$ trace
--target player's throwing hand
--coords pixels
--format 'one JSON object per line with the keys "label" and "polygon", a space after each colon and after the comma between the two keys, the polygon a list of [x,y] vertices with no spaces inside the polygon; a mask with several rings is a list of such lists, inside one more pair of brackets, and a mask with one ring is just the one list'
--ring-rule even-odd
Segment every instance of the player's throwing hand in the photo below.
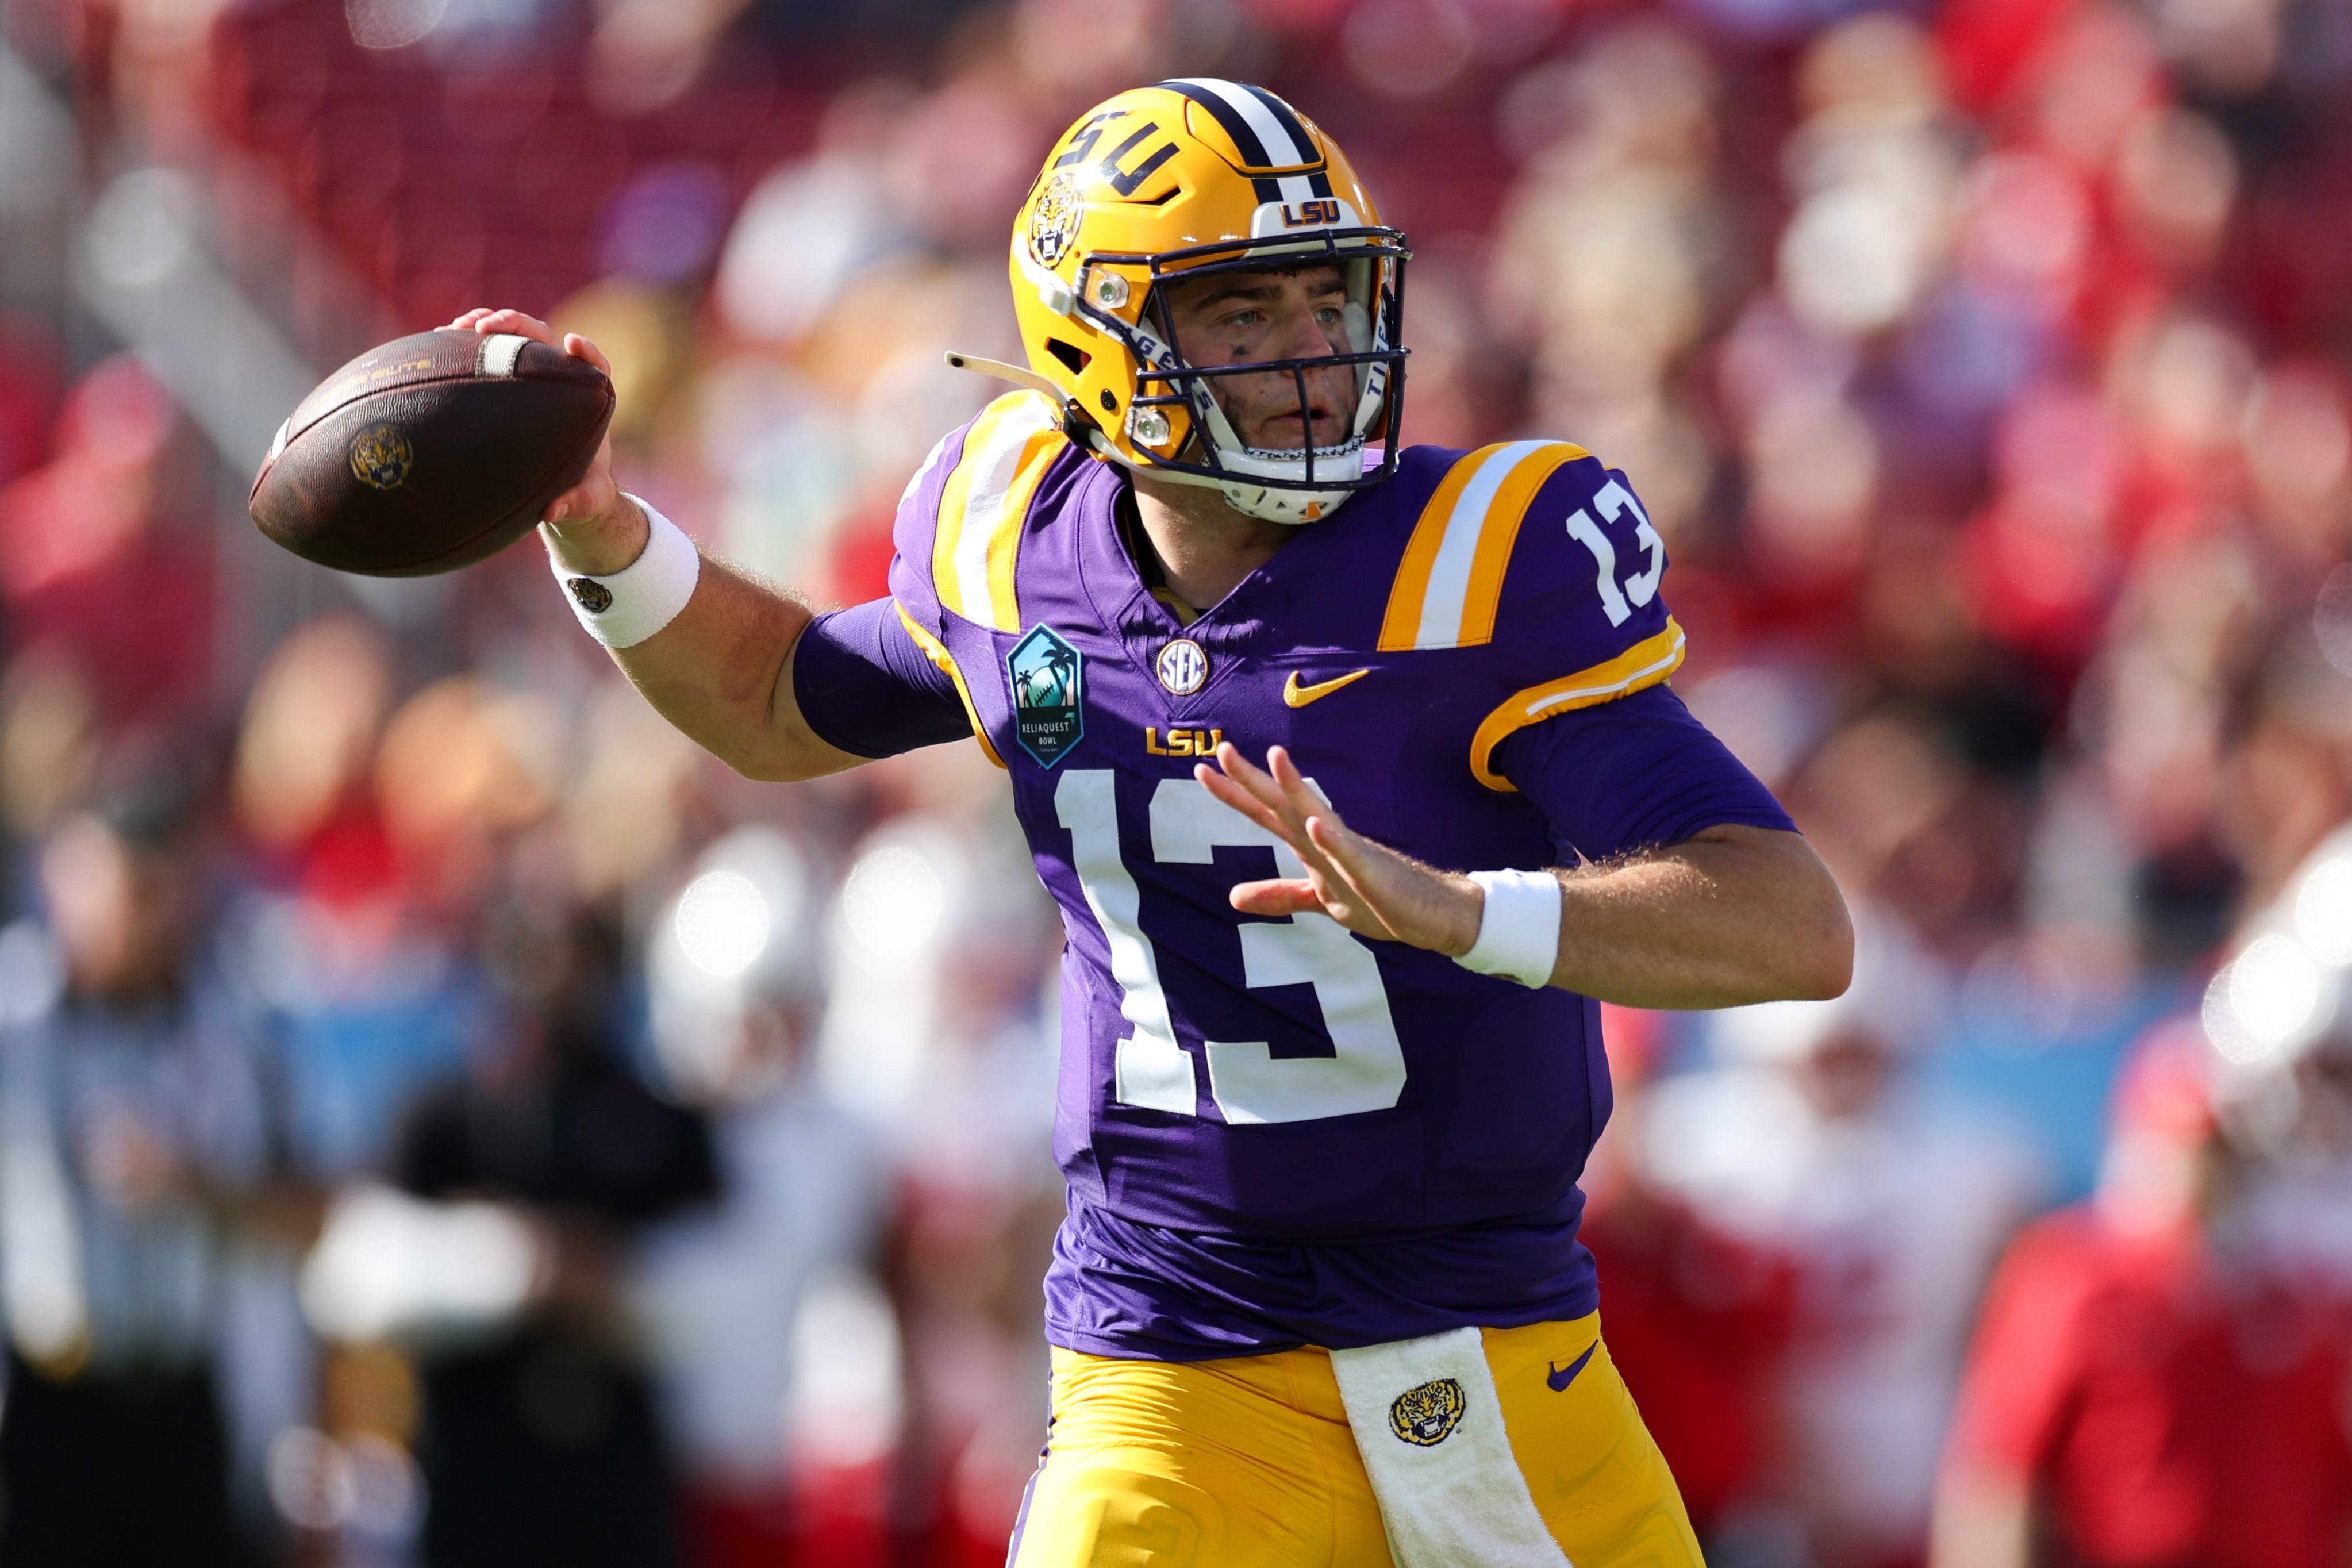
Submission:
{"label": "player's throwing hand", "polygon": [[[615,572],[625,567],[645,546],[646,525],[634,508],[620,504],[620,493],[611,470],[612,449],[609,426],[598,452],[577,485],[552,500],[541,519],[562,538],[567,563],[591,572]],[[451,321],[451,329],[485,334],[511,333],[539,341],[590,363],[611,378],[611,363],[593,342],[576,333],[559,333],[547,323],[517,310],[474,308]]]}
{"label": "player's throwing hand", "polygon": [[1318,910],[1365,937],[1400,941],[1457,957],[1470,950],[1478,936],[1484,895],[1466,876],[1443,872],[1351,830],[1324,796],[1301,774],[1284,746],[1270,747],[1265,769],[1253,764],[1229,742],[1216,752],[1217,767],[1196,763],[1195,775],[1221,802],[1274,834],[1297,856],[1308,874],[1303,879],[1274,879],[1238,884],[1230,894],[1232,905],[1243,912],[1270,916]]}

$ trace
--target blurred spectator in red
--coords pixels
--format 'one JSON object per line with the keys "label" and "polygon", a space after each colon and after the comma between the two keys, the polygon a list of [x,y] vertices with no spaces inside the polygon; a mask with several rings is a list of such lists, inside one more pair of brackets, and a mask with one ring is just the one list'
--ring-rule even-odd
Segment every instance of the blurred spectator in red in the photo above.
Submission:
{"label": "blurred spectator in red", "polygon": [[2352,1356],[2340,1304],[2314,1299],[2233,1254],[2228,1237],[2234,1173],[2216,1127],[2210,1081],[2214,1060],[2200,1030],[2188,1021],[2162,1026],[2142,1047],[2119,1085],[2105,1162],[2095,1199],[2037,1223],[2009,1251],[1989,1291],[1941,1479],[1936,1530],[1936,1568],[2022,1568],[2047,1562],[2096,1568],[2338,1568],[2352,1545],[2352,1445],[2347,1428]]}
{"label": "blurred spectator in red", "polygon": [[1605,1330],[1611,1355],[1632,1390],[1644,1422],[1669,1461],[1696,1531],[1712,1553],[1736,1562],[1739,1545],[1719,1546],[1727,1530],[1737,1535],[1769,1479],[1776,1425],[1773,1404],[1783,1373],[1793,1306],[1793,1281],[1785,1259],[1708,1225],[1693,1207],[1649,1181],[1637,1157],[1643,1103],[1658,1048],[1659,1016],[1604,1005],[1603,1017],[1615,1102],[1608,1130],[1580,1183],[1588,1196],[1580,1238],[1595,1256],[1604,1282]]}
{"label": "blurred spectator in red", "polygon": [[257,886],[241,909],[254,983],[281,1019],[289,1047],[283,1066],[296,1158],[321,1180],[382,1168],[398,1116],[425,1080],[451,1072],[489,1024],[485,985],[462,952],[491,848],[483,839],[549,808],[545,792],[516,763],[481,683],[457,677],[430,685],[392,712],[391,652],[381,631],[358,616],[329,616],[302,626],[278,646],[256,677],[235,752],[231,800],[247,854],[239,869]]}
{"label": "blurred spectator in red", "polygon": [[108,719],[168,721],[200,709],[209,688],[215,601],[213,557],[197,461],[172,399],[134,357],[124,353],[100,363],[72,389],[58,417],[52,460],[0,490],[0,592],[13,618],[9,640],[16,650],[54,646],[89,673]]}
{"label": "blurred spectator in red", "polygon": [[1779,1495],[1808,1560],[1830,1568],[1894,1568],[1925,1559],[1935,1469],[1978,1289],[2011,1229],[2031,1211],[2045,1179],[2032,1150],[2005,1126],[1920,1093],[1905,1058],[1927,1047],[1938,1022],[1938,970],[1895,928],[1862,918],[1853,988],[1835,1002],[1772,1004],[1718,1014],[1714,1027],[1730,1067],[1669,1081],[1654,1091],[1643,1131],[1643,1159],[1653,1180],[1693,1206],[1707,1223],[1789,1258],[1796,1275],[1794,1324],[1786,1377],[1776,1399]]}
{"label": "blurred spectator in red", "polygon": [[0,1288],[9,1342],[5,1415],[0,1415],[0,1563],[42,1568],[110,1568],[166,1563],[225,1568],[241,1559],[231,1514],[229,1452],[215,1376],[236,1230],[263,1217],[274,1138],[258,1074],[260,1021],[207,962],[193,820],[175,784],[146,780],[61,823],[40,856],[47,931],[22,922],[0,935]]}
{"label": "blurred spectator in red", "polygon": [[0,485],[5,485],[36,468],[47,454],[59,389],[58,345],[54,333],[39,317],[10,313],[0,316]]}

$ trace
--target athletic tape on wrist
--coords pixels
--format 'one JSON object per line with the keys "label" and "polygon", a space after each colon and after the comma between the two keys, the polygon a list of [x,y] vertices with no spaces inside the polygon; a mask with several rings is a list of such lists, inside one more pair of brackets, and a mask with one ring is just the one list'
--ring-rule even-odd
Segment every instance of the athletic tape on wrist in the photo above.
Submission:
{"label": "athletic tape on wrist", "polygon": [[1550,871],[1504,870],[1472,872],[1469,878],[1486,891],[1477,941],[1455,962],[1475,972],[1508,978],[1532,989],[1548,985],[1557,963],[1563,902],[1561,884]]}
{"label": "athletic tape on wrist", "polygon": [[692,540],[654,508],[632,496],[648,523],[648,540],[636,560],[618,573],[598,576],[569,570],[556,555],[554,540],[550,536],[551,567],[583,628],[608,648],[625,648],[646,640],[662,629],[686,607],[698,583],[701,558]]}

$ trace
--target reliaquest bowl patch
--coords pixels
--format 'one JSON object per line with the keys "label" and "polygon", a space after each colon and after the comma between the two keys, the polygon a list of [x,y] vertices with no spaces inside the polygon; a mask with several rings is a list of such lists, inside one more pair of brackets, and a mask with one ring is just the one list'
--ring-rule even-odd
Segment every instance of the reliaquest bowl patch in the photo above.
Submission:
{"label": "reliaquest bowl patch", "polygon": [[1013,697],[1016,734],[1022,747],[1043,766],[1053,768],[1083,737],[1082,692],[1082,655],[1053,629],[1041,624],[1026,634],[1006,657]]}

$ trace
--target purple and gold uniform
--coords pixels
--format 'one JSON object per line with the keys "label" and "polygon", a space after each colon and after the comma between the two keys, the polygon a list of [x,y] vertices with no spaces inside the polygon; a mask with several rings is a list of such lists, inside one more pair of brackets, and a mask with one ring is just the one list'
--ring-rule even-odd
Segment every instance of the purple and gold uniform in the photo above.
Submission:
{"label": "purple and gold uniform", "polygon": [[[901,501],[888,599],[818,619],[792,664],[801,715],[844,751],[876,756],[972,733],[1011,776],[1014,807],[1067,930],[1056,1150],[1070,1193],[1045,1293],[1055,1369],[1051,1439],[1015,1539],[1015,1568],[1190,1563],[1334,1568],[1465,1561],[1618,1568],[1698,1562],[1679,1498],[1601,1343],[1576,1181],[1611,1105],[1593,1002],[1475,973],[1438,953],[1357,937],[1319,912],[1265,919],[1232,910],[1234,884],[1304,869],[1273,836],[1215,800],[1192,772],[1223,740],[1255,759],[1281,743],[1356,830],[1444,868],[1547,868],[1679,841],[1718,823],[1788,828],[1779,806],[1664,688],[1685,650],[1661,595],[1666,552],[1622,476],[1561,442],[1401,450],[1404,243],[1328,135],[1264,88],[1202,77],[1128,90],[1095,107],[1058,141],[1014,224],[1008,274],[1027,366],[950,357],[1023,385],[940,445]],[[1208,489],[1242,517],[1306,526],[1197,618],[1161,589],[1127,471]],[[1177,306],[1312,271],[1316,338],[1262,336],[1255,310],[1226,315],[1205,345]],[[1286,384],[1315,446],[1270,446],[1248,409]]]}
{"label": "purple and gold uniform", "polygon": [[1677,841],[1717,822],[1789,828],[1778,804],[1664,689],[1685,649],[1661,594],[1665,550],[1622,478],[1575,446],[1538,441],[1402,452],[1395,478],[1291,538],[1222,602],[1188,621],[1145,580],[1125,475],[1070,447],[1040,398],[1007,395],[939,446],[901,500],[889,599],[819,619],[795,658],[795,692],[811,724],[842,748],[876,755],[970,732],[1011,775],[1014,807],[1066,928],[1056,1151],[1070,1194],[1045,1290],[1055,1367],[1054,1433],[1015,1545],[1020,1567],[1115,1562],[1384,1563],[1381,1520],[1341,1409],[1328,1351],[1479,1327],[1528,1495],[1567,1557],[1587,1568],[1698,1561],[1677,1493],[1600,1341],[1593,1264],[1577,1239],[1580,1172],[1612,1104],[1594,1002],[1472,973],[1438,953],[1357,937],[1318,913],[1275,920],[1236,913],[1227,897],[1237,882],[1302,870],[1288,850],[1211,796],[1191,770],[1223,739],[1255,758],[1281,743],[1356,829],[1441,868],[1539,868]]}
{"label": "purple and gold uniform", "polygon": [[[1264,832],[1213,799],[1191,770],[1223,739],[1255,757],[1281,743],[1356,829],[1441,868],[1537,868],[1679,838],[1717,821],[1789,826],[1775,802],[1661,689],[1685,648],[1660,592],[1665,551],[1622,478],[1575,446],[1537,441],[1403,453],[1396,478],[1294,537],[1224,600],[1188,624],[1148,587],[1121,535],[1125,476],[1070,447],[1040,398],[1013,393],[940,444],[901,502],[887,627],[875,605],[823,622],[796,674],[811,721],[852,750],[879,749],[829,717],[852,706],[838,647],[862,614],[874,642],[910,636],[933,668],[908,673],[903,649],[886,660],[940,705],[950,687],[972,732],[1011,775],[1015,809],[1067,929],[1056,1149],[1070,1202],[1047,1286],[1049,1338],[1074,1352],[1171,1361],[1382,1342],[1470,1324],[1496,1329],[1584,1317],[1596,1307],[1591,1259],[1576,1240],[1579,1173],[1611,1107],[1594,1002],[1474,973],[1436,952],[1359,938],[1320,915],[1269,920],[1234,912],[1229,889],[1297,863]],[[1607,705],[1621,735],[1585,744],[1556,721]],[[1591,798],[1616,779],[1633,798]]]}

